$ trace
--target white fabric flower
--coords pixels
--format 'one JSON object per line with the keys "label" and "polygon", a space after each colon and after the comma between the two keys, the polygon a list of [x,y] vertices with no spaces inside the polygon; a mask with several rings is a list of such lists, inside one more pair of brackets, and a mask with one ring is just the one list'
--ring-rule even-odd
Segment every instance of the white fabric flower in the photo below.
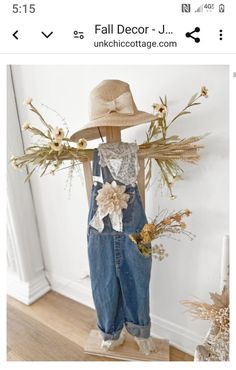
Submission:
{"label": "white fabric flower", "polygon": [[124,208],[127,208],[128,205],[127,202],[129,198],[129,194],[125,194],[125,186],[123,185],[119,185],[114,181],[110,184],[111,183],[106,183],[104,184],[102,189],[98,190],[98,194],[96,198],[97,202],[98,205],[103,212],[111,214],[114,212],[118,212]]}
{"label": "white fabric flower", "polygon": [[93,218],[90,223],[90,225],[97,229],[100,233],[104,227],[103,218],[109,214],[113,229],[117,231],[123,231],[122,217],[123,217],[122,213],[122,209],[126,209],[128,206],[128,202],[130,195],[125,192],[126,187],[123,185],[119,185],[114,181],[111,183],[105,183],[102,188],[103,189],[98,190],[98,194],[96,198],[98,208]]}

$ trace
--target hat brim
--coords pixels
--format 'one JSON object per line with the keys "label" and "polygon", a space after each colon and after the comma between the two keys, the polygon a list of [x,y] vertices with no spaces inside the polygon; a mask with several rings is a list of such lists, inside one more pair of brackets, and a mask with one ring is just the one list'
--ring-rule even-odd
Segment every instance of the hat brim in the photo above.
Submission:
{"label": "hat brim", "polygon": [[150,114],[146,112],[142,111],[138,111],[133,115],[123,114],[115,112],[110,113],[100,118],[93,120],[88,123],[80,130],[74,133],[70,138],[71,141],[77,142],[81,138],[88,140],[92,140],[100,138],[100,134],[105,137],[106,135],[106,127],[119,127],[123,129],[138,125],[145,123],[150,122],[157,119],[157,115]]}

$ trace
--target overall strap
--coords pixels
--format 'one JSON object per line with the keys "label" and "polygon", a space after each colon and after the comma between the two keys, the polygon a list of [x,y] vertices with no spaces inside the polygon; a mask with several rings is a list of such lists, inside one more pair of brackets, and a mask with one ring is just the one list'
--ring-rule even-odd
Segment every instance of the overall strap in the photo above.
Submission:
{"label": "overall strap", "polygon": [[94,149],[93,158],[93,177],[100,177],[101,173],[101,168],[99,162],[98,149],[96,148]]}
{"label": "overall strap", "polygon": [[114,180],[107,166],[103,167],[101,167],[100,163],[100,159],[97,148],[94,149],[93,160],[93,181],[105,182],[109,182],[110,183]]}

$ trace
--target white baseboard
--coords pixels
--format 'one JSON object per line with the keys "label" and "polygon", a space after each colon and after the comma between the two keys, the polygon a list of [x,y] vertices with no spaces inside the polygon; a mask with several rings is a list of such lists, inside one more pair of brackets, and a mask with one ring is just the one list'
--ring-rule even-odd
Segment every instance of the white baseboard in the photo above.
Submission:
{"label": "white baseboard", "polygon": [[7,279],[7,294],[15,298],[25,304],[29,305],[38,299],[50,290],[52,290],[47,280],[43,271],[35,278],[28,282],[25,282],[19,279],[14,273],[8,272]]}
{"label": "white baseboard", "polygon": [[[194,355],[195,347],[203,341],[203,337],[188,329],[172,322],[152,314],[151,315],[151,333],[153,337],[162,337],[168,339],[172,345],[181,350],[191,355]],[[50,282],[52,290],[92,308],[95,308],[93,301],[89,277],[76,282],[57,276],[46,271],[46,275]]]}
{"label": "white baseboard", "polygon": [[78,281],[73,281],[51,273],[47,271],[46,270],[46,275],[50,283],[51,287],[51,289],[65,296],[94,309],[95,307],[94,306],[90,284],[90,278],[88,277],[84,279],[82,279]]}
{"label": "white baseboard", "polygon": [[184,352],[194,356],[195,349],[197,345],[203,342],[204,338],[198,334],[186,328],[175,323],[157,316],[151,313],[151,333],[153,337],[159,337],[164,338],[169,340],[170,344]]}

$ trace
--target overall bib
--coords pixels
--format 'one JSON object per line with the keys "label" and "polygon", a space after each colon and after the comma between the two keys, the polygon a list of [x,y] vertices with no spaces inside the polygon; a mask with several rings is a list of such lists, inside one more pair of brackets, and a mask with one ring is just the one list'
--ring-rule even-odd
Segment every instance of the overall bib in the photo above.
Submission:
{"label": "overall bib", "polygon": [[[96,198],[99,190],[103,188],[103,184],[107,182],[111,183],[115,180],[118,185],[124,185],[124,184],[113,177],[108,166],[101,166],[101,160],[98,149],[95,149],[93,160],[93,178],[97,179],[102,175],[103,181],[94,181],[91,193],[90,205],[88,219],[88,230],[87,234],[88,248],[88,255],[90,271],[92,293],[97,315],[97,326],[101,333],[104,340],[118,339],[124,325],[129,333],[134,336],[147,339],[150,335],[149,296],[149,286],[152,260],[151,256],[146,257],[139,250],[137,246],[129,238],[129,233],[139,232],[147,221],[136,182],[125,185],[125,192],[129,196],[127,208],[122,209],[122,231],[115,231],[109,215],[103,217],[103,230],[100,232],[90,224],[96,213],[98,208]],[[117,143],[113,145],[133,145],[137,144]],[[105,146],[110,144],[100,144],[101,148]]]}

